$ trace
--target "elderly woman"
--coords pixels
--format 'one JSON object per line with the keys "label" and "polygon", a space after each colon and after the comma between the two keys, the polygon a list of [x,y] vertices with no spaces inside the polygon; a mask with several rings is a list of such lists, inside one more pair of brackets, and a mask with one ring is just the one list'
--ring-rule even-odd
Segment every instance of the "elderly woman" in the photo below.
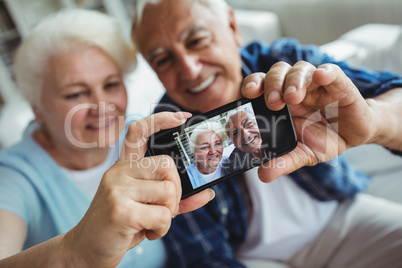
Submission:
{"label": "elderly woman", "polygon": [[[119,156],[119,151],[125,132],[125,114],[127,98],[123,75],[132,70],[136,62],[134,47],[124,39],[117,22],[108,16],[94,11],[75,10],[62,12],[41,22],[19,48],[15,63],[17,84],[32,107],[37,119],[27,128],[23,141],[11,148],[0,152],[0,267],[47,267],[52,266],[103,267],[128,266],[133,267],[159,267],[164,264],[166,255],[162,242],[154,239],[162,237],[169,228],[172,216],[201,206],[211,198],[207,190],[194,198],[179,203],[181,195],[180,179],[173,163],[169,169],[158,167],[142,167],[141,163],[146,149],[144,141],[152,134],[152,129],[165,129],[181,125],[189,115],[185,113],[162,113],[128,125],[124,149]],[[136,250],[126,251],[140,244]],[[149,126],[154,121],[158,126]],[[167,162],[170,158],[162,157]]]}
{"label": "elderly woman", "polygon": [[230,173],[240,169],[253,167],[260,164],[262,160],[266,157],[266,153],[262,146],[262,140],[260,131],[259,131],[255,116],[249,109],[244,108],[239,110],[236,110],[228,114],[227,119],[227,123],[225,128],[227,136],[231,139],[236,148],[234,149],[229,157],[229,162],[228,167],[230,167],[224,171]]}
{"label": "elderly woman", "polygon": [[196,188],[219,178],[223,176],[222,166],[228,157],[223,157],[223,143],[226,138],[226,136],[222,127],[218,122],[204,122],[194,128],[189,140],[190,150],[194,153],[195,162],[187,167],[187,172],[190,178],[193,188]]}

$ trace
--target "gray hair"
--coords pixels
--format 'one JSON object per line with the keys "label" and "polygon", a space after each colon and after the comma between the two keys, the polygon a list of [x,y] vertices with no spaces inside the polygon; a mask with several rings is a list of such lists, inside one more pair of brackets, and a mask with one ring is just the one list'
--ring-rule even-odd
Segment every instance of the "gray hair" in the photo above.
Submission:
{"label": "gray hair", "polygon": [[196,143],[199,135],[212,132],[216,133],[218,135],[222,142],[224,142],[227,138],[225,131],[223,127],[220,123],[216,122],[214,122],[206,121],[201,123],[194,128],[189,139],[189,147],[192,153],[194,153]]}
{"label": "gray hair", "polygon": [[46,65],[50,57],[55,55],[72,51],[78,48],[97,47],[101,49],[112,58],[121,70],[123,74],[127,74],[135,68],[136,64],[136,51],[132,43],[124,37],[121,25],[113,18],[105,14],[95,11],[80,9],[71,9],[67,10],[63,10],[44,19],[36,26],[28,37],[23,42],[17,52],[15,62],[15,72],[17,85],[22,94],[31,105],[39,105],[41,93],[45,78]]}
{"label": "gray hair", "polygon": [[[230,8],[228,4],[227,4],[225,0],[186,0],[192,2],[197,2],[202,4],[209,8],[213,12],[217,15],[218,19],[223,23],[229,25],[229,17],[228,12]],[[143,12],[146,6],[152,4],[156,4],[164,0],[137,0],[136,3],[134,15],[133,14],[132,32],[131,34],[133,42],[138,45],[136,34],[136,30],[142,20]]]}

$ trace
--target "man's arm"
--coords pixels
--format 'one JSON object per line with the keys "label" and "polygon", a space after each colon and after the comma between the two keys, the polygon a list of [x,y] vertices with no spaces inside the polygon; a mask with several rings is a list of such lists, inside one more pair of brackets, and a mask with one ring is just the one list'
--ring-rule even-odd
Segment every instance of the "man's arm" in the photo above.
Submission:
{"label": "man's arm", "polygon": [[380,95],[373,99],[366,99],[368,105],[373,109],[375,117],[375,122],[377,123],[376,132],[371,139],[370,139],[365,143],[370,143],[377,144],[381,145],[393,150],[402,151],[402,88],[396,88]]}
{"label": "man's arm", "polygon": [[[399,129],[398,119],[402,116],[398,103],[402,101],[399,96],[401,94],[399,89],[392,90],[373,99],[364,99],[355,85],[336,64],[326,64],[316,67],[306,62],[298,62],[292,66],[283,62],[279,62],[270,69],[267,74],[257,73],[249,76],[243,81],[242,91],[245,97],[254,98],[264,93],[268,109],[278,110],[288,104],[292,115],[298,140],[298,147],[290,153],[282,156],[287,166],[264,168],[259,169],[260,178],[265,181],[271,181],[280,176],[291,172],[304,166],[311,166],[332,159],[341,154],[348,148],[368,143],[377,143],[393,149],[401,149],[398,133]],[[269,167],[269,163],[263,166]]]}

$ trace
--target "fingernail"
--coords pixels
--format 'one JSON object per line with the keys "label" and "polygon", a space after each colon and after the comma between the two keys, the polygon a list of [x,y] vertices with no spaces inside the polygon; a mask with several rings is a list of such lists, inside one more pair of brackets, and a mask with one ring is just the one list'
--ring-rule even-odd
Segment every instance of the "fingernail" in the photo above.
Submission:
{"label": "fingernail", "polygon": [[247,83],[245,87],[246,90],[250,89],[249,88],[257,86],[257,83],[255,81],[251,81]]}
{"label": "fingernail", "polygon": [[210,200],[209,200],[210,202],[213,198],[214,200],[215,194],[214,190],[208,188],[208,190],[210,194]]}
{"label": "fingernail", "polygon": [[288,94],[296,91],[296,87],[294,86],[290,86],[286,89],[285,94]]}
{"label": "fingernail", "polygon": [[274,91],[270,93],[268,97],[268,103],[274,103],[280,100],[281,99],[281,95],[276,91]]}
{"label": "fingernail", "polygon": [[316,68],[322,70],[326,71],[330,71],[330,67],[331,69],[330,65],[326,64],[322,65],[321,65]]}
{"label": "fingernail", "polygon": [[178,119],[179,120],[185,120],[191,117],[192,115],[191,113],[187,112],[175,112],[174,115],[174,117]]}
{"label": "fingernail", "polygon": [[173,220],[178,214],[179,212],[179,205],[176,206],[178,207],[176,207],[172,217]]}

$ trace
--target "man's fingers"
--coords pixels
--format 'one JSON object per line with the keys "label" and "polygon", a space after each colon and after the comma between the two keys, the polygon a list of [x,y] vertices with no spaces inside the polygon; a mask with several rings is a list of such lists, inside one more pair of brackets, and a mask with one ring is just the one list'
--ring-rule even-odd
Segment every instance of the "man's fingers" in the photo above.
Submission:
{"label": "man's fingers", "polygon": [[244,97],[251,99],[257,98],[259,96],[263,93],[264,83],[264,82],[266,75],[265,73],[253,73],[245,78],[243,81],[241,88],[241,92]]}
{"label": "man's fingers", "polygon": [[284,95],[283,89],[287,73],[288,73],[291,67],[288,63],[282,62],[278,62],[271,67],[266,76],[264,86],[264,90],[265,100],[268,108],[272,110],[278,110],[282,109],[285,105],[283,98],[283,93]]}
{"label": "man's fingers", "polygon": [[143,157],[146,151],[148,138],[153,134],[158,132],[161,130],[173,128],[179,126],[185,122],[192,114],[185,112],[178,112],[174,113],[170,112],[161,112],[147,117],[139,120],[130,124],[127,132],[120,157],[121,160],[125,159],[126,160],[135,160],[139,159]]}
{"label": "man's fingers", "polygon": [[203,206],[213,199],[215,196],[215,192],[211,189],[207,189],[203,191],[189,197],[185,199],[180,202],[179,207],[178,214],[180,214],[192,211],[197,209]]}
{"label": "man's fingers", "polygon": [[258,175],[261,181],[266,183],[271,182],[281,176],[286,175],[300,168],[309,164],[309,158],[299,157],[303,155],[298,152],[301,149],[297,147],[294,151],[269,161],[260,166],[258,170]]}
{"label": "man's fingers", "polygon": [[297,104],[301,103],[304,99],[306,95],[306,91],[312,86],[313,81],[312,77],[316,69],[313,65],[307,62],[303,61],[299,61],[291,68],[287,74],[286,79],[284,86],[283,98],[287,104]]}
{"label": "man's fingers", "polygon": [[[326,64],[319,66],[312,76],[313,80],[317,85],[325,87],[326,91],[331,94],[332,98],[339,101],[339,106],[346,106],[352,104],[356,102],[358,98],[364,99],[363,98],[356,87],[350,79],[346,75],[339,66],[332,64]],[[350,94],[354,92],[356,94]]]}

